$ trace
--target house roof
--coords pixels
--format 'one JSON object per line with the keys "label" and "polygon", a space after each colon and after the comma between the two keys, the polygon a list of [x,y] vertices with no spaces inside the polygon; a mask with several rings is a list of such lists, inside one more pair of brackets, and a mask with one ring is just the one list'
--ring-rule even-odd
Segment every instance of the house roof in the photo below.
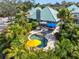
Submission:
{"label": "house roof", "polygon": [[29,18],[34,19],[36,19],[36,10],[38,10],[38,8],[41,12],[42,9],[39,7],[35,7],[37,8],[33,8],[27,12],[31,13],[29,14],[31,15],[27,17]]}
{"label": "house roof", "polygon": [[79,9],[75,9],[77,10],[72,11],[72,13],[79,13]]}
{"label": "house roof", "polygon": [[55,10],[49,7],[45,7],[41,12],[41,20],[47,21],[51,21],[56,22],[60,20],[57,18],[57,16],[58,12]]}
{"label": "house roof", "polygon": [[36,11],[38,8],[41,12],[41,18],[40,19],[44,21],[49,21],[56,22],[60,20],[57,18],[57,16],[58,12],[55,10],[49,7],[46,7],[42,9],[39,7],[35,8],[33,8],[27,12],[31,13],[29,14],[31,15],[27,17],[29,18],[34,19],[36,19]]}
{"label": "house roof", "polygon": [[68,10],[73,11],[79,9],[79,7],[76,6],[76,5],[72,5],[68,7]]}

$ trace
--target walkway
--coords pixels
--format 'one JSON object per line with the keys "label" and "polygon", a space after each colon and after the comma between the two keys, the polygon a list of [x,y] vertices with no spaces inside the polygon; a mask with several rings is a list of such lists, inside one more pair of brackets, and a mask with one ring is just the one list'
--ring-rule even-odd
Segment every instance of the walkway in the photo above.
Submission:
{"label": "walkway", "polygon": [[57,40],[56,41],[56,36],[55,38],[54,34],[59,32],[60,30],[60,26],[57,26],[52,33],[47,34],[45,37],[48,41],[47,45],[44,49],[45,51],[49,49],[50,48],[51,49],[55,48],[55,44]]}
{"label": "walkway", "polygon": [[49,35],[48,33],[45,37],[48,41],[47,46],[43,49],[46,51],[50,48],[51,49],[55,48],[56,37],[50,33]]}

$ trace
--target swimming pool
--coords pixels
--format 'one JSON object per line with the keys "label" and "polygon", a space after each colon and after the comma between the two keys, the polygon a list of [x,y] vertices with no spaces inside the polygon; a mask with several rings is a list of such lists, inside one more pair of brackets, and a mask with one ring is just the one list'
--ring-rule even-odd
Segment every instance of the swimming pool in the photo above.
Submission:
{"label": "swimming pool", "polygon": [[44,37],[36,34],[34,34],[29,38],[33,39],[37,39],[41,40],[42,44],[39,46],[37,47],[42,48],[43,48],[47,46],[47,44],[48,40]]}

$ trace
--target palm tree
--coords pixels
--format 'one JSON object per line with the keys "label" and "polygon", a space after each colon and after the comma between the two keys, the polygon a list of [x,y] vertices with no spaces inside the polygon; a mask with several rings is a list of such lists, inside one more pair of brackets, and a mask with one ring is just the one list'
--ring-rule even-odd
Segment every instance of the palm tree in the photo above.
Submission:
{"label": "palm tree", "polygon": [[71,21],[73,18],[71,12],[72,11],[70,11],[66,8],[61,8],[63,9],[59,9],[58,19],[59,18],[62,20],[67,21]]}

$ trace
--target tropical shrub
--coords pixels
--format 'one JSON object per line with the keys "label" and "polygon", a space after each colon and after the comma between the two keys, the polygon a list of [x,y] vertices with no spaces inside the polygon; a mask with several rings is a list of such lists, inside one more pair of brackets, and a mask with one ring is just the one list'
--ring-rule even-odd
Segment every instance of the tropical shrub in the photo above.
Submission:
{"label": "tropical shrub", "polygon": [[34,29],[39,25],[38,22],[34,21],[32,21],[32,28]]}

